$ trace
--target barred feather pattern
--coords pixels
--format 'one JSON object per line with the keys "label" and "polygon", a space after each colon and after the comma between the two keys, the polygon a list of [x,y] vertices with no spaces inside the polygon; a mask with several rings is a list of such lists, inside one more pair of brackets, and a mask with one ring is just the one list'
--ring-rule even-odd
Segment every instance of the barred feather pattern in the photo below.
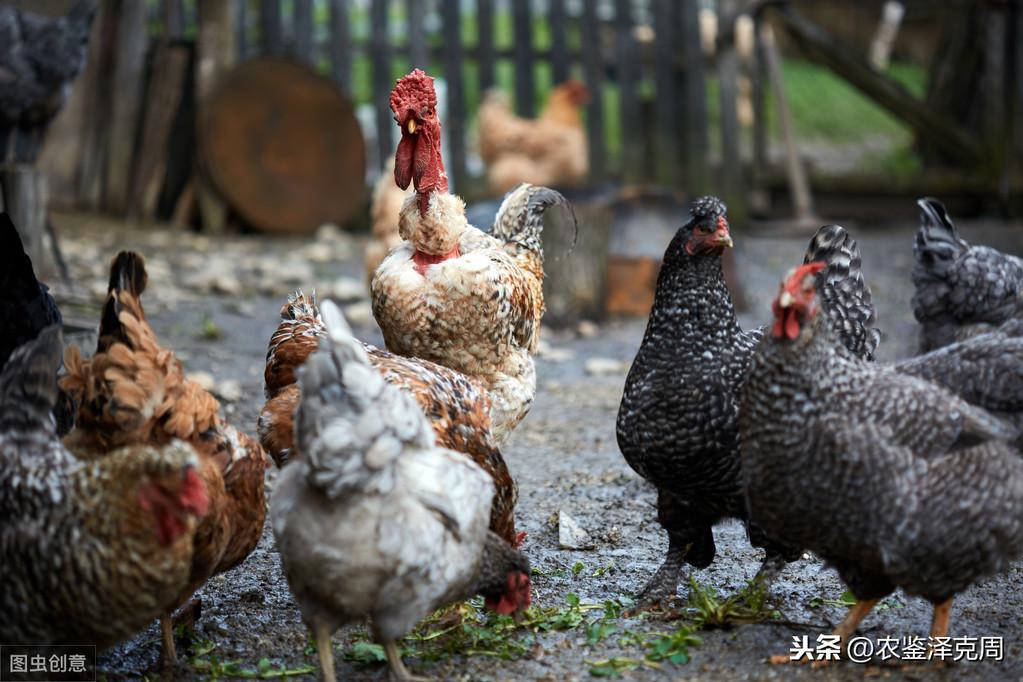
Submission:
{"label": "barred feather pattern", "polygon": [[[387,382],[400,388],[412,396],[429,419],[438,442],[441,446],[466,454],[492,476],[496,487],[492,510],[491,529],[510,543],[516,541],[514,510],[517,499],[517,488],[505,462],[491,435],[490,398],[484,388],[464,375],[431,362],[401,356],[363,344],[371,363]],[[267,377],[295,376],[297,369],[316,348],[325,331],[319,309],[313,296],[297,291],[282,309],[282,322],[271,338],[268,356],[277,366],[272,373],[268,366]],[[273,395],[265,403],[257,421],[260,441],[280,467],[293,458],[295,415],[301,394],[298,384],[283,385],[277,382],[272,389],[268,383],[267,393]]]}
{"label": "barred feather pattern", "polygon": [[195,450],[178,439],[160,447],[135,446],[116,449],[100,460],[88,462],[77,459],[58,439],[50,414],[56,395],[56,373],[62,349],[59,327],[52,327],[14,353],[0,378],[0,518],[0,552],[4,557],[4,589],[0,591],[0,640],[11,642],[74,642],[105,647],[131,636],[175,604],[190,577],[196,521],[194,515],[183,519],[182,533],[165,545],[158,540],[155,513],[138,502],[141,485],[172,486],[199,463]]}
{"label": "barred feather pattern", "polygon": [[814,262],[824,262],[827,266],[817,274],[817,285],[823,308],[827,311],[828,323],[834,327],[842,341],[841,347],[847,349],[856,356],[868,360],[872,360],[881,337],[881,331],[873,326],[876,318],[870,291],[861,270],[861,255],[856,241],[840,225],[827,225],[820,228],[812,238],[803,260],[804,264]]}
{"label": "barred feather pattern", "polygon": [[[711,527],[727,517],[745,518],[738,427],[740,391],[748,375],[753,354],[767,328],[741,329],[722,271],[720,253],[691,254],[685,249],[698,225],[714,226],[724,215],[725,205],[713,196],[694,201],[691,220],[680,228],[666,250],[656,288],[655,299],[641,346],[629,371],[617,419],[616,431],[619,448],[630,466],[658,488],[658,520],[669,533],[669,556],[676,550],[684,553],[686,562],[698,568],[709,566],[716,552]],[[810,242],[810,253],[829,262],[829,290],[835,294],[831,302],[837,306],[850,302],[859,307],[859,314],[826,307],[828,322],[834,319],[847,353],[872,353],[872,331],[855,325],[874,320],[868,290],[858,270],[859,256],[854,240],[835,239],[835,230],[825,228]],[[798,548],[780,545],[752,526],[749,536],[772,556],[798,557]],[[843,273],[854,279],[848,284],[841,282]]]}
{"label": "barred feather pattern", "polygon": [[912,301],[914,314],[921,327],[921,350],[927,351],[989,331],[1011,319],[1023,319],[1020,297],[1023,292],[1023,260],[985,246],[973,246],[961,238],[945,207],[934,198],[919,199],[921,225],[914,242],[915,263],[912,276],[915,289]]}
{"label": "barred feather pattern", "polygon": [[780,541],[810,549],[834,566],[859,600],[880,598],[898,588],[940,604],[980,579],[1005,570],[1023,549],[1023,462],[1009,443],[1017,431],[939,386],[841,352],[833,331],[820,314],[804,324],[796,340],[764,338],[752,363],[739,411],[742,465],[751,521]]}

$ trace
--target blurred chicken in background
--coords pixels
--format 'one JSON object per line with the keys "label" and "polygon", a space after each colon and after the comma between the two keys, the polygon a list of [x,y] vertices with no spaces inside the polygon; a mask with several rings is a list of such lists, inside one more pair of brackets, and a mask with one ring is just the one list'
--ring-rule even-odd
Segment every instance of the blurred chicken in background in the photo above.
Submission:
{"label": "blurred chicken in background", "polygon": [[492,90],[487,93],[479,109],[479,152],[487,168],[488,185],[493,194],[506,193],[521,183],[559,187],[573,186],[583,183],[589,172],[587,140],[581,115],[582,108],[590,101],[590,92],[581,82],[570,80],[554,87],[539,117],[532,119],[519,117],[512,112],[507,96],[502,91]]}

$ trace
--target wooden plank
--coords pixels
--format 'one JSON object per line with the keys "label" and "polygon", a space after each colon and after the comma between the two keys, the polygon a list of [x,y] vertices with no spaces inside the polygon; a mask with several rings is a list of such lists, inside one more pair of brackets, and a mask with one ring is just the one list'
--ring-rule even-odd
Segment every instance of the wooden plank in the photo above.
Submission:
{"label": "wooden plank", "polygon": [[242,62],[246,60],[249,54],[248,25],[249,14],[248,9],[248,0],[235,0],[234,5],[235,16],[234,20],[235,30],[235,45],[237,53],[237,61]]}
{"label": "wooden plank", "polygon": [[678,153],[681,115],[676,90],[676,76],[675,57],[679,40],[679,18],[676,0],[654,0],[652,8],[654,25],[656,26],[654,50],[656,59],[654,68],[656,92],[655,104],[656,176],[658,183],[672,188],[680,186],[679,160]]}
{"label": "wooden plank", "polygon": [[780,17],[790,37],[806,57],[827,67],[865,95],[913,128],[926,141],[961,163],[974,168],[983,165],[986,161],[983,149],[974,136],[912,95],[899,82],[887,75],[876,71],[861,57],[850,53],[819,27],[805,19],[789,6],[772,7],[775,16]]}
{"label": "wooden plank", "polygon": [[26,252],[36,265],[37,273],[42,262],[43,244],[47,211],[47,187],[45,175],[33,165],[0,165],[0,203],[11,218],[22,240]]}
{"label": "wooden plank", "polygon": [[700,0],[681,0],[681,39],[685,69],[680,90],[685,112],[683,119],[685,134],[683,139],[684,147],[680,152],[686,164],[686,188],[693,196],[706,193],[710,186],[707,154],[708,129],[704,61],[700,40],[699,16]]}
{"label": "wooden plank", "polygon": [[464,187],[464,183],[468,178],[466,163],[466,146],[465,142],[466,114],[463,81],[463,67],[464,61],[462,51],[460,10],[460,0],[443,0],[442,4],[444,41],[445,45],[444,72],[447,90],[447,118],[444,122],[449,152],[445,160],[445,167],[452,181],[454,191]]}
{"label": "wooden plank", "polygon": [[567,18],[564,0],[549,0],[549,23],[551,35],[550,59],[554,84],[562,83],[569,78],[570,66],[568,55],[567,26]]}
{"label": "wooden plank", "polygon": [[76,193],[79,202],[87,207],[95,209],[100,208],[103,191],[104,168],[108,146],[107,141],[111,134],[109,123],[110,119],[111,102],[108,96],[113,70],[117,16],[113,2],[103,2],[91,33],[86,69],[78,86],[88,93],[82,125],[82,146]]}
{"label": "wooden plank", "polygon": [[293,35],[293,48],[295,56],[307,64],[314,64],[313,17],[313,0],[293,0]]}
{"label": "wooden plank", "polygon": [[348,0],[330,0],[330,32],[329,49],[332,77],[351,98],[352,94],[352,84],[351,80],[352,64],[348,9]]}
{"label": "wooden plank", "polygon": [[587,2],[583,4],[582,27],[582,44],[589,47],[583,53],[583,66],[586,84],[592,96],[591,102],[586,111],[586,123],[591,182],[604,181],[606,157],[603,106],[603,92],[604,70],[602,51],[601,28],[594,3]]}
{"label": "wooden plank", "polygon": [[163,43],[158,48],[154,58],[153,71],[146,109],[140,148],[136,162],[130,207],[132,217],[150,220],[154,218],[160,191],[164,180],[168,156],[168,145],[170,134],[182,100],[189,61],[188,49],[181,46],[169,46]]}
{"label": "wooden plank", "polygon": [[616,67],[617,83],[619,92],[621,137],[622,143],[622,177],[627,182],[633,183],[640,182],[644,175],[643,132],[645,128],[637,90],[637,85],[642,76],[633,33],[632,0],[615,0]]}
{"label": "wooden plank", "polygon": [[393,156],[395,148],[392,138],[394,126],[393,115],[388,106],[390,92],[395,84],[391,69],[392,58],[388,32],[388,0],[371,0],[371,14],[370,55],[372,66],[372,99],[376,113],[378,161],[382,169],[385,160]]}
{"label": "wooden plank", "polygon": [[409,71],[413,68],[419,68],[429,71],[428,66],[425,36],[425,4],[420,0],[407,0],[408,34]]}
{"label": "wooden plank", "polygon": [[282,21],[280,5],[280,0],[262,0],[260,12],[261,42],[264,54],[275,55],[281,54],[284,49],[284,43]]}
{"label": "wooden plank", "polygon": [[531,10],[529,1],[520,0],[512,3],[515,75],[515,104],[517,113],[521,116],[532,117],[535,112],[535,79],[533,71],[534,58],[532,42]]}
{"label": "wooden plank", "polygon": [[[196,80],[197,111],[201,117],[205,102],[222,76],[233,66],[235,58],[233,16],[229,5],[221,0],[197,0],[198,29],[196,45],[197,49]],[[227,226],[227,205],[200,168],[196,175],[195,187],[197,203],[204,230],[214,233],[223,232]]]}
{"label": "wooden plank", "polygon": [[739,57],[736,50],[734,21],[738,13],[738,3],[734,0],[718,0],[718,15],[717,67],[719,86],[720,125],[722,160],[720,192],[729,209],[729,220],[735,225],[742,226],[746,225],[746,195],[742,175],[740,152],[740,143],[742,131],[738,118],[737,104],[739,67]]}
{"label": "wooden plank", "polygon": [[184,13],[183,0],[163,0],[162,13],[162,18],[164,25],[164,35],[168,40],[173,41],[182,39],[184,32],[184,28],[185,18]]}
{"label": "wooden plank", "polygon": [[477,0],[478,32],[477,58],[479,65],[480,90],[485,91],[495,84],[495,66],[494,23],[493,0]]}
{"label": "wooden plank", "polygon": [[109,138],[104,197],[104,204],[110,210],[119,214],[126,213],[134,159],[136,137],[142,104],[146,51],[148,47],[148,35],[146,28],[148,18],[146,3],[129,3],[122,5],[117,21],[116,57],[112,87],[112,109],[109,125],[114,134]]}
{"label": "wooden plank", "polygon": [[766,173],[768,161],[768,140],[769,132],[768,128],[766,92],[767,78],[764,49],[760,35],[762,20],[761,16],[754,16],[754,53],[751,77],[753,114],[752,145],[752,159],[753,181],[755,185],[760,183],[761,179]]}

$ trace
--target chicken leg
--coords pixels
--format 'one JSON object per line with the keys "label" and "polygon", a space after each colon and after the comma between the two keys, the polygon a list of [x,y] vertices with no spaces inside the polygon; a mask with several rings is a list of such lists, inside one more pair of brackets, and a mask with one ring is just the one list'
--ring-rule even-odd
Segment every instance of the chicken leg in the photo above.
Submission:
{"label": "chicken leg", "polygon": [[383,647],[390,667],[390,677],[395,682],[428,682],[428,678],[413,676],[405,666],[402,660],[396,644],[393,640],[388,640],[383,643]]}
{"label": "chicken leg", "polygon": [[[845,618],[834,630],[832,634],[840,638],[842,652],[845,652],[848,638],[855,633],[863,619],[867,616],[880,600],[881,599],[858,600],[849,610]],[[802,663],[809,662],[806,658],[794,662],[789,654],[770,656],[769,663],[774,664]],[[829,664],[827,660],[813,662],[814,668]]]}
{"label": "chicken leg", "polygon": [[322,682],[335,682],[336,680],[332,642],[332,630],[328,623],[318,619],[314,622],[313,627],[321,673],[321,678]]}
{"label": "chicken leg", "polygon": [[160,669],[166,671],[175,667],[177,662],[176,647],[174,637],[174,627],[172,613],[165,613],[160,619],[162,646],[158,664]]}
{"label": "chicken leg", "polygon": [[953,599],[950,598],[944,602],[934,605],[931,629],[930,634],[931,638],[938,637],[946,637],[949,629],[950,617]]}

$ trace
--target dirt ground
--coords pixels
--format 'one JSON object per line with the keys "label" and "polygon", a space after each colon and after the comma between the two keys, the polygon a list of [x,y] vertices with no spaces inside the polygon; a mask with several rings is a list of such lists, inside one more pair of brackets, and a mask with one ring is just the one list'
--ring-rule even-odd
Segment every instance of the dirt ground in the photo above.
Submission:
{"label": "dirt ground", "polygon": [[[534,566],[535,603],[563,607],[570,592],[579,596],[583,608],[635,593],[659,565],[667,542],[655,520],[653,489],[628,468],[615,445],[614,423],[627,369],[642,337],[644,320],[626,320],[581,329],[545,331],[545,349],[537,361],[539,382],[535,406],[503,450],[520,487],[519,525],[530,534],[524,547]],[[143,301],[160,339],[178,352],[190,372],[208,372],[230,419],[252,434],[262,398],[262,374],[266,344],[287,291],[299,285],[342,300],[363,340],[381,343],[361,290],[361,240],[328,229],[304,241],[245,236],[216,239],[165,231],[131,231],[91,216],[60,214],[55,217],[77,286],[73,293],[57,284],[56,291],[78,303],[67,306],[69,319],[94,325],[109,261],[117,248],[138,248],[150,259],[150,287]],[[777,618],[761,623],[698,631],[702,644],[689,646],[687,664],[664,662],[621,673],[630,679],[802,679],[841,680],[862,678],[1023,679],[1023,595],[1019,564],[1008,574],[974,587],[955,601],[951,635],[1004,636],[1004,661],[959,662],[937,672],[931,666],[842,663],[821,669],[768,665],[768,656],[787,652],[793,635],[814,638],[842,619],[845,607],[837,603],[844,589],[833,572],[811,557],[790,565],[775,584],[772,597]],[[248,674],[284,667],[299,679],[314,679],[315,657],[281,571],[269,525],[258,548],[241,567],[210,581],[202,591],[203,613],[191,639],[179,639],[180,667],[174,679],[188,680]],[[643,658],[645,651],[622,635],[677,631],[685,620],[609,619],[616,632],[591,645],[584,628],[516,635],[535,638],[526,655],[510,660],[464,653],[434,663],[408,657],[412,672],[441,680],[588,679],[596,662],[613,657]],[[860,240],[884,335],[882,358],[911,354],[916,332],[909,307],[913,206],[908,206],[903,224],[870,227],[846,224]],[[765,321],[780,276],[800,259],[809,235],[773,238],[735,227],[737,265],[749,304],[741,316],[744,326]],[[714,530],[719,554],[710,568],[690,573],[700,583],[728,596],[743,588],[759,566],[760,553],[751,549],[740,524],[731,521]],[[931,611],[926,603],[898,594],[867,619],[863,633],[870,638],[927,635]],[[107,679],[149,678],[160,648],[156,624],[132,640],[101,655],[100,668]],[[333,638],[341,679],[386,680],[385,665],[345,660],[361,630],[349,627]],[[1020,225],[964,224],[964,237],[1023,253]],[[573,516],[594,540],[591,550],[560,550],[556,518],[560,509]],[[583,610],[586,623],[601,612]],[[276,471],[267,476],[271,494]]]}

